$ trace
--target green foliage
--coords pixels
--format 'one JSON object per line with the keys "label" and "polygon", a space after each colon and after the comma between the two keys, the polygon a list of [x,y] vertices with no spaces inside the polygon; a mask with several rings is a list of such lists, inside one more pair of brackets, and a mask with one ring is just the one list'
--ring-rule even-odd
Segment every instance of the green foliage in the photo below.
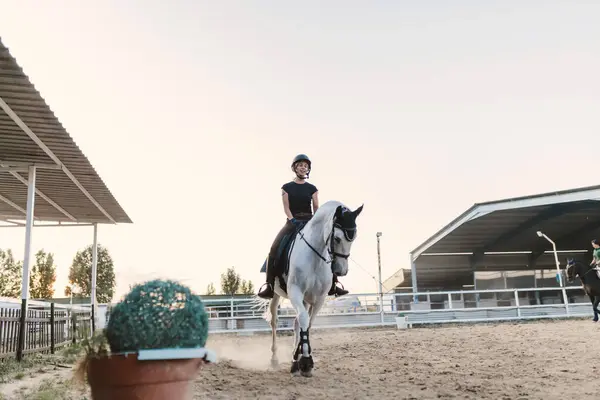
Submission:
{"label": "green foliage", "polygon": [[15,261],[14,257],[10,249],[4,250],[0,249],[0,296],[15,298],[21,297],[21,283],[23,266],[22,261]]}
{"label": "green foliage", "polygon": [[240,292],[242,294],[254,294],[254,286],[252,282],[250,281],[242,280],[239,293]]}
{"label": "green foliage", "polygon": [[[74,297],[87,297],[91,296],[92,251],[92,245],[88,245],[84,250],[77,252],[73,260],[68,276],[70,284],[75,284],[80,290],[73,294]],[[97,286],[96,295],[98,303],[110,303],[114,295],[115,284],[116,286],[113,260],[106,248],[98,244],[97,281]],[[66,297],[72,295],[68,286],[65,290]]]}
{"label": "green foliage", "polygon": [[208,336],[208,316],[201,299],[198,295],[193,294],[189,288],[174,281],[166,280],[154,280],[136,286],[126,295],[124,299],[111,309],[109,319],[105,331],[111,352],[115,353],[145,349],[177,348],[204,347]]}
{"label": "green foliage", "polygon": [[35,253],[36,261],[30,272],[30,297],[36,299],[51,299],[54,295],[54,289],[53,287],[56,280],[56,267],[54,264],[53,253],[47,253],[42,249]]}
{"label": "green foliage", "polygon": [[235,272],[235,267],[229,267],[226,272],[221,274],[221,292],[226,295],[241,294],[254,294],[254,284],[250,281],[243,280],[239,274]]}
{"label": "green foliage", "polygon": [[214,295],[216,294],[216,290],[213,283],[212,282],[207,286],[206,293],[204,294],[209,295]]}
{"label": "green foliage", "polygon": [[230,295],[237,293],[240,287],[241,283],[241,279],[240,275],[236,273],[234,267],[229,267],[226,272],[221,274],[221,290],[223,294]]}

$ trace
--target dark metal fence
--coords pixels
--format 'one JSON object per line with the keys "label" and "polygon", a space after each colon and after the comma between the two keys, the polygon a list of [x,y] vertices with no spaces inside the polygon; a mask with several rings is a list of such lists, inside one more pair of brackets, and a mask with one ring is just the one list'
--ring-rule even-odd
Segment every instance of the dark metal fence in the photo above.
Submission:
{"label": "dark metal fence", "polygon": [[21,309],[14,307],[0,307],[0,359],[12,357],[16,358],[19,351],[25,356],[32,353],[47,353],[54,354],[56,350],[67,344],[76,342],[92,336],[92,320],[91,309],[79,306],[68,306],[61,304],[36,302],[28,307],[25,325],[25,339],[22,349],[18,349]]}

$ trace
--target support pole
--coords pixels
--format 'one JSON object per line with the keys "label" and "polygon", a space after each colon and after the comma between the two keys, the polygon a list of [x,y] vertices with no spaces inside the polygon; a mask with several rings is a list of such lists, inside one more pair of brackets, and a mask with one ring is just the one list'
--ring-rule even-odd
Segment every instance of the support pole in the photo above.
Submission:
{"label": "support pole", "polygon": [[97,236],[97,232],[98,228],[97,223],[93,223],[93,236],[92,259],[92,266],[91,289],[91,306],[92,328],[92,333],[96,332],[95,331],[95,321],[97,302],[96,294],[97,278],[97,263],[98,259],[97,250],[98,245]]}
{"label": "support pole", "polygon": [[382,274],[381,273],[381,261],[380,242],[380,238],[382,235],[382,233],[378,231],[376,235],[377,239],[377,243],[378,263],[378,282],[380,301],[380,321],[383,326],[384,322],[384,311],[383,306],[384,308],[383,299]]}
{"label": "support pole", "polygon": [[555,242],[542,232],[537,230],[537,235],[545,239],[552,245],[553,251],[557,272],[557,274],[562,293],[563,299],[565,306],[565,311],[568,316],[569,314],[569,310],[568,295],[567,297],[565,286],[562,278],[562,274],[560,268],[560,263],[558,259],[557,249]]}
{"label": "support pole", "polygon": [[418,291],[417,284],[417,280],[416,265],[413,259],[413,256],[411,252],[409,255],[409,259],[411,267],[412,293],[413,291],[413,303],[416,304],[418,303],[418,299],[416,294]]}
{"label": "support pole", "polygon": [[35,200],[36,167],[31,165],[28,169],[28,179],[27,202],[26,216],[25,233],[25,242],[21,293],[22,301],[20,318],[18,344],[16,357],[19,362],[23,357],[23,352],[25,345],[26,319],[28,307],[29,291],[29,283],[31,256],[31,241],[33,225]]}

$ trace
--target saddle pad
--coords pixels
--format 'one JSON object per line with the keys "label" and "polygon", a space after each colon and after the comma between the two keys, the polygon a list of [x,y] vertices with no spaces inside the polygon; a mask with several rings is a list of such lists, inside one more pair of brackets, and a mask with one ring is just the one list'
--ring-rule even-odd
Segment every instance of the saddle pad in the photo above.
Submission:
{"label": "saddle pad", "polygon": [[[276,263],[279,264],[282,260],[282,255],[287,254],[291,244],[295,240],[293,240],[297,234],[304,226],[307,222],[304,222],[292,232],[283,236],[278,246],[276,254]],[[266,273],[267,262],[268,260],[268,255],[263,262],[262,266],[260,270],[261,273]],[[287,266],[288,262],[287,255],[284,259],[286,265],[281,269],[277,266],[277,270],[283,270],[287,272]]]}

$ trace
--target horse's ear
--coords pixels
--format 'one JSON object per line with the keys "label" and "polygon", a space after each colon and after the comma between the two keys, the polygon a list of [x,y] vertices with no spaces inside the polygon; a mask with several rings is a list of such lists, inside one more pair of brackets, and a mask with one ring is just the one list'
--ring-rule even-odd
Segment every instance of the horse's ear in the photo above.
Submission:
{"label": "horse's ear", "polygon": [[359,215],[362,211],[364,206],[364,204],[362,205],[354,211],[353,212],[353,213],[355,217],[355,218],[359,216]]}

